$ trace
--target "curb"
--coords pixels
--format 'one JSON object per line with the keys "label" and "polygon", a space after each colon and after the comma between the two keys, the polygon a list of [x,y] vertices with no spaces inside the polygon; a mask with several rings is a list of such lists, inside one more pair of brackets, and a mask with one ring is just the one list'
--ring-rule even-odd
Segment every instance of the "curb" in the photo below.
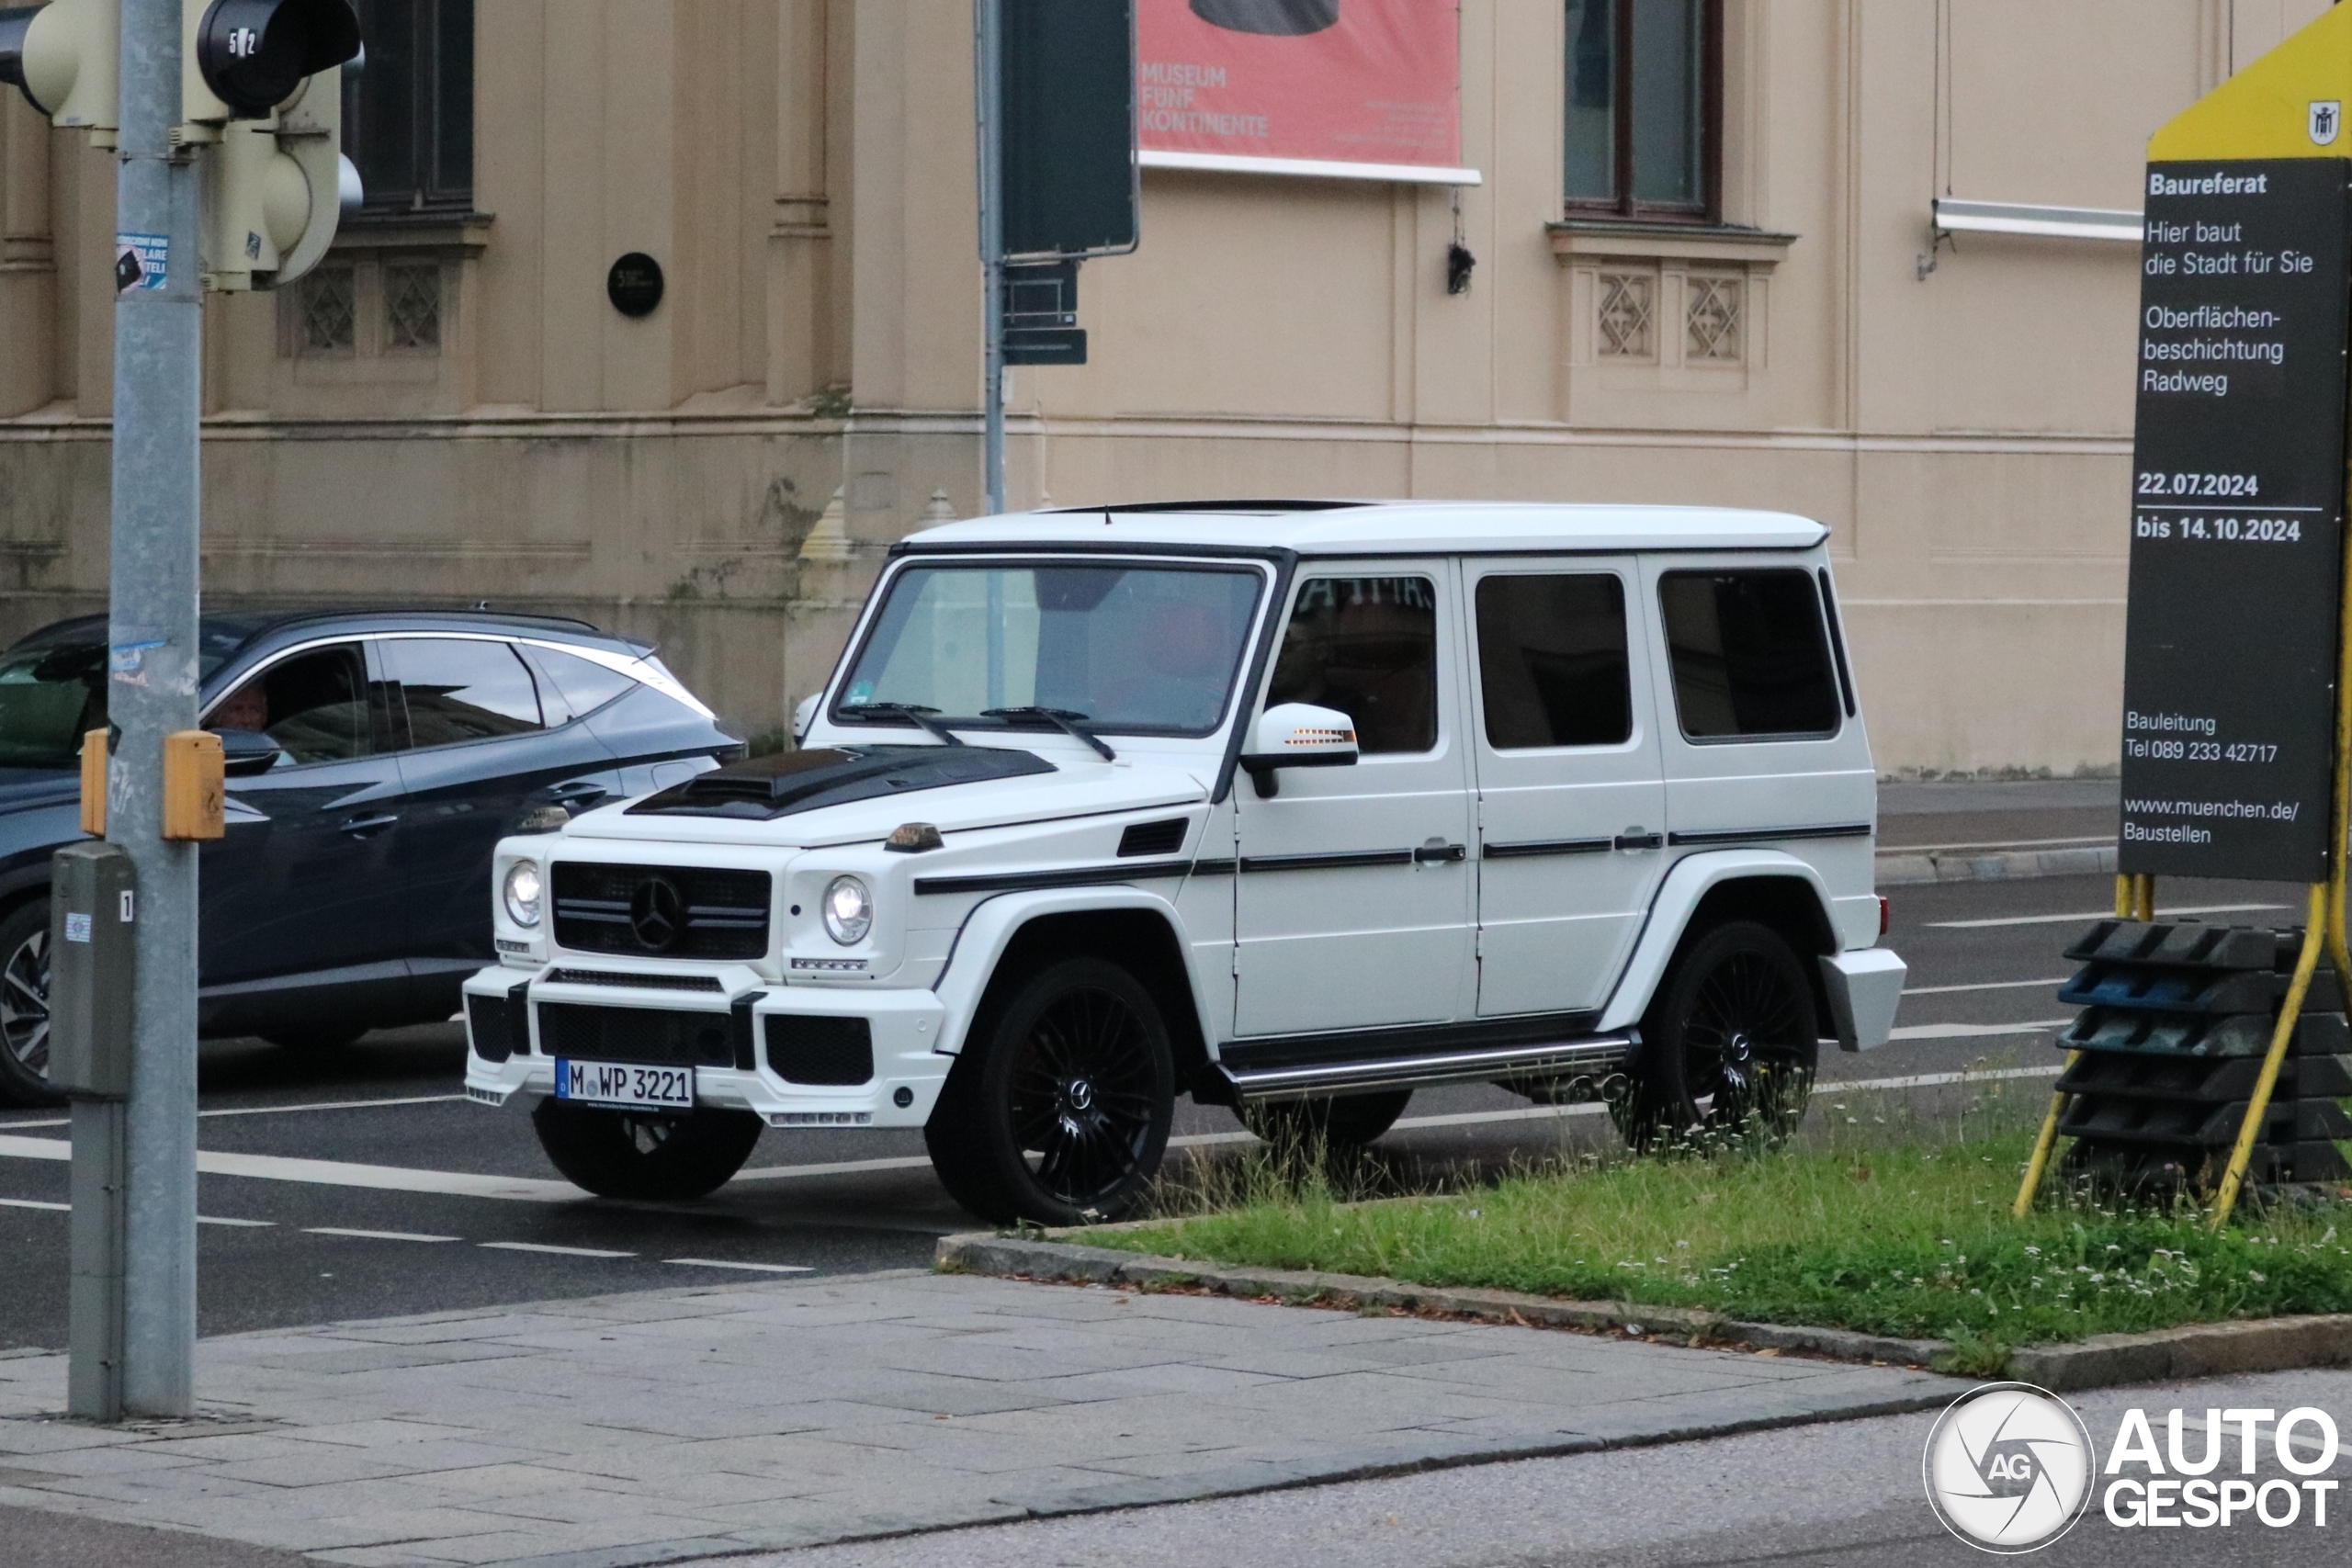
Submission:
{"label": "curb", "polygon": [[[1833,1328],[1740,1322],[1700,1310],[1568,1301],[1504,1290],[1422,1286],[1384,1278],[1309,1271],[1223,1267],[1073,1243],[975,1233],[942,1237],[935,1247],[938,1269],[1048,1282],[1201,1290],[1239,1298],[1343,1310],[1374,1307],[1449,1314],[1503,1324],[1687,1343],[1695,1348],[1791,1352],[1838,1360],[1927,1367],[1951,1348],[1944,1341],[1903,1339]],[[2147,1333],[2095,1336],[2078,1342],[2014,1350],[2004,1375],[2055,1392],[2308,1368],[2352,1365],[2352,1314],[2329,1314],[2188,1325]]]}
{"label": "curb", "polygon": [[2114,874],[2117,864],[2117,849],[2113,845],[2030,851],[2016,851],[1968,855],[1881,852],[1876,857],[1875,882],[1881,887],[1967,881],[2020,879],[2052,876]]}
{"label": "curb", "polygon": [[1618,1333],[1639,1339],[1677,1339],[1698,1347],[1797,1352],[1837,1359],[1923,1367],[1950,1348],[1942,1341],[1901,1339],[1839,1329],[1738,1322],[1700,1310],[1576,1302],[1498,1289],[1429,1287],[1389,1279],[1310,1271],[1222,1267],[1077,1244],[975,1233],[940,1238],[935,1252],[941,1270],[1055,1282],[1201,1290],[1244,1299],[1276,1298],[1288,1304],[1353,1310],[1368,1307],[1454,1314],[1503,1324],[1593,1333]]}

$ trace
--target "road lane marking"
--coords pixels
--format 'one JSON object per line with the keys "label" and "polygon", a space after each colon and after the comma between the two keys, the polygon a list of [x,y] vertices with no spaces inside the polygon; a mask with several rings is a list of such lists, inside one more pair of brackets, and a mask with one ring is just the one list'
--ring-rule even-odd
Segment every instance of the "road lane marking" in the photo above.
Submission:
{"label": "road lane marking", "polygon": [[1882,856],[1928,853],[1947,853],[1967,851],[1996,852],[2072,846],[2108,847],[2117,843],[2113,836],[2092,835],[2026,840],[2007,840],[1917,845],[1879,843],[1875,852]]}
{"label": "road lane marking", "polygon": [[692,1258],[676,1258],[662,1260],[672,1265],[786,1274],[814,1271],[810,1266],[794,1266],[719,1260]]}
{"label": "road lane marking", "polygon": [[507,1241],[494,1241],[477,1244],[481,1248],[560,1256],[601,1258],[624,1258],[638,1256],[633,1252],[628,1251]]}
{"label": "road lane marking", "polygon": [[[198,1111],[199,1119],[404,1106],[466,1100],[465,1094],[440,1094],[387,1099],[302,1103],[294,1105],[222,1108]],[[70,1126],[70,1117],[40,1120],[0,1122],[0,1131]]]}
{"label": "road lane marking", "polygon": [[12,1199],[0,1199],[0,1207],[51,1212],[69,1213],[71,1207],[69,1203]]}
{"label": "road lane marking", "polygon": [[1882,1090],[1945,1086],[1959,1083],[2059,1077],[2064,1070],[2063,1063],[2050,1066],[1917,1075],[1875,1079],[1824,1082],[1816,1079],[1815,1095],[1863,1090]]}
{"label": "road lane marking", "polygon": [[240,1218],[208,1216],[199,1214],[197,1218],[198,1224],[236,1228],[275,1228],[277,1222]]}
{"label": "road lane marking", "polygon": [[2072,976],[2059,978],[1913,987],[1905,988],[1901,995],[1907,996],[1943,995],[1996,990],[2064,987],[2071,983]]}
{"label": "road lane marking", "polygon": [[464,1238],[447,1235],[394,1232],[328,1226],[324,1227],[303,1227],[304,1234],[350,1238],[415,1243],[448,1243],[459,1241]]}
{"label": "road lane marking", "polygon": [[[1925,922],[1927,929],[1966,930],[2110,920],[2117,918],[2110,909],[2089,912]],[[2264,903],[2175,908],[2157,910],[2159,919],[2194,915],[2286,910],[2289,907]]]}
{"label": "road lane marking", "polygon": [[1891,1032],[1889,1040],[1899,1042],[1974,1038],[2034,1033],[2071,1025],[2075,1019],[2070,1018],[2003,1024],[1941,1023],[1895,1027]]}

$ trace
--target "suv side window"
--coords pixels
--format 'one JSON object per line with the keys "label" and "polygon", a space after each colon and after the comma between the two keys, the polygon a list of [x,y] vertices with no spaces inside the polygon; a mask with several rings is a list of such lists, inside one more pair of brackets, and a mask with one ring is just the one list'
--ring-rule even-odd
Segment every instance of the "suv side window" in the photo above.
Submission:
{"label": "suv side window", "polygon": [[1659,594],[1681,730],[1692,741],[1826,737],[1839,729],[1840,704],[1816,585],[1809,573],[1795,568],[1676,572],[1662,575]]}
{"label": "suv side window", "polygon": [[609,703],[639,683],[628,676],[585,658],[541,646],[526,646],[524,650],[539,678],[538,689],[547,724],[551,728],[585,716]]}
{"label": "suv side window", "polygon": [[1622,745],[1633,736],[1633,718],[1623,584],[1614,573],[1589,572],[1572,574],[1488,575],[1476,583],[1476,604],[1482,701],[1488,745],[1497,750]]}
{"label": "suv side window", "polygon": [[374,753],[365,666],[360,645],[354,643],[316,649],[273,664],[214,705],[205,722],[210,729],[259,731],[277,742],[284,754],[277,766],[354,760]]}
{"label": "suv side window", "polygon": [[1342,711],[1354,721],[1362,754],[1427,752],[1435,747],[1438,736],[1436,591],[1430,579],[1419,576],[1310,578],[1300,586],[1270,684],[1267,704],[1306,703]]}
{"label": "suv side window", "polygon": [[515,649],[505,641],[460,638],[394,638],[381,644],[401,691],[407,716],[410,749],[421,749],[537,731],[544,726],[534,678]]}

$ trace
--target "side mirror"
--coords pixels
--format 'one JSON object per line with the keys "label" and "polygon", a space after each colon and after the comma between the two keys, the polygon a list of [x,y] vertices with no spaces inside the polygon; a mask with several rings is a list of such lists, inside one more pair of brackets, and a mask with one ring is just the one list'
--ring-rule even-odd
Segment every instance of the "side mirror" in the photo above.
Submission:
{"label": "side mirror", "polygon": [[801,743],[813,722],[823,694],[821,691],[808,695],[796,705],[791,718],[791,737],[796,746]]}
{"label": "side mirror", "polygon": [[1248,747],[1239,759],[1240,765],[1250,773],[1261,798],[1273,797],[1278,792],[1277,768],[1351,766],[1359,761],[1359,742],[1351,718],[1340,711],[1295,702],[1270,707],[1258,719]]}
{"label": "side mirror", "polygon": [[231,777],[247,776],[266,772],[275,767],[284,754],[282,748],[266,734],[246,730],[229,729],[217,732],[222,744],[224,774]]}

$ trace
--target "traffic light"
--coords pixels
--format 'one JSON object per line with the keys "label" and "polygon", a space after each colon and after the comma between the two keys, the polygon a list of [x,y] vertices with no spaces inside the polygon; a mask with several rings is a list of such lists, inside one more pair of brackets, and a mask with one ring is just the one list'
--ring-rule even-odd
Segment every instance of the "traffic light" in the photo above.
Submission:
{"label": "traffic light", "polygon": [[184,0],[183,122],[175,134],[181,144],[204,148],[202,264],[207,288],[226,292],[276,288],[298,279],[320,261],[334,237],[347,176],[340,149],[341,70],[362,51],[359,26],[347,0]]}
{"label": "traffic light", "polygon": [[0,8],[0,81],[17,85],[29,103],[57,126],[88,129],[96,145],[111,148],[119,123],[119,19],[118,0],[53,0],[48,5]]}

